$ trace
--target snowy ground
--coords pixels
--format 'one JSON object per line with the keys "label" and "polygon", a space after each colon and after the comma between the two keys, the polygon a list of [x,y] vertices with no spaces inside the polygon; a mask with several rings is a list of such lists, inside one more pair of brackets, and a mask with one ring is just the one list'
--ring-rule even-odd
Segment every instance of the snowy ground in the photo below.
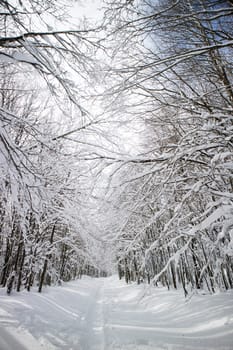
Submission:
{"label": "snowy ground", "polygon": [[5,294],[5,290],[0,290],[0,350],[123,350],[218,350],[233,350],[233,292],[221,293],[213,296],[205,295],[195,295],[189,300],[184,299],[182,292],[172,291],[168,292],[163,288],[153,288],[149,291],[144,289],[144,285],[126,285],[115,277],[104,279],[93,279],[85,277],[81,280],[64,284],[60,287],[49,288],[41,294],[34,292],[13,293],[10,297]]}

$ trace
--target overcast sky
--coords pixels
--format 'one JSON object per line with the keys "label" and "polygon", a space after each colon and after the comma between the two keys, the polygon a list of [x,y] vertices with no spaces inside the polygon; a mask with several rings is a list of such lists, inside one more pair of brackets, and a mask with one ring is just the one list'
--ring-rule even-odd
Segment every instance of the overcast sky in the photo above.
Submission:
{"label": "overcast sky", "polygon": [[103,4],[102,0],[79,0],[74,3],[74,4],[72,13],[71,13],[74,18],[81,18],[84,16],[87,18],[94,19],[92,20],[97,20],[101,18],[101,8],[103,5]]}

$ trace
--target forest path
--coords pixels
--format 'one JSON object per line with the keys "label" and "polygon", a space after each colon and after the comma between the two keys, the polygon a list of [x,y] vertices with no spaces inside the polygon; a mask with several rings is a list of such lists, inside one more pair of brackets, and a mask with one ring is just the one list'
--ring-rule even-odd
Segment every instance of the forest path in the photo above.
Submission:
{"label": "forest path", "polygon": [[195,295],[186,301],[181,291],[168,291],[164,288],[154,288],[148,289],[148,286],[132,284],[128,285],[114,277],[94,279],[86,277],[80,280],[65,283],[61,286],[44,289],[44,293],[38,294],[35,290],[29,293],[25,291],[7,296],[4,290],[0,290],[0,350],[195,350],[233,350],[233,291],[211,295]]}
{"label": "forest path", "polygon": [[86,311],[85,316],[82,317],[81,330],[81,336],[79,344],[80,346],[80,350],[105,350],[105,344],[104,327],[105,329],[103,314],[103,303],[104,287],[105,281],[102,279],[96,281],[93,295]]}

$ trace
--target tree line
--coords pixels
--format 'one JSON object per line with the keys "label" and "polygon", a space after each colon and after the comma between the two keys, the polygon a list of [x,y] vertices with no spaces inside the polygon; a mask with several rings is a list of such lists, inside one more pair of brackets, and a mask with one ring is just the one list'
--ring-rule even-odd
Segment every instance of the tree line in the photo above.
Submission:
{"label": "tree line", "polygon": [[128,157],[119,168],[119,178],[112,181],[116,183],[120,179],[117,194],[112,209],[117,206],[122,220],[115,233],[116,251],[120,279],[124,276],[126,281],[147,281],[173,288],[182,287],[186,296],[192,290],[205,289],[212,293],[218,290],[226,290],[233,287],[232,232],[232,192],[233,188],[232,167],[232,149],[233,87],[232,62],[233,34],[232,30],[233,16],[232,1],[141,1],[108,1],[111,8],[108,13],[114,28],[112,40],[118,37],[118,50],[120,59],[115,58],[116,65],[112,69],[116,83],[112,85],[112,93],[124,96],[124,100],[131,101],[125,107],[124,113],[144,121],[145,129],[141,134],[145,144],[136,158]]}
{"label": "tree line", "polygon": [[[48,285],[80,277],[83,273],[98,275],[99,269],[89,251],[93,239],[85,225],[86,214],[81,205],[87,195],[85,177],[90,165],[80,164],[79,158],[86,152],[80,145],[72,144],[69,138],[78,136],[80,141],[84,138],[84,132],[96,122],[80,102],[85,84],[85,73],[93,64],[89,50],[93,53],[96,45],[95,40],[89,38],[92,32],[83,25],[81,30],[78,24],[75,29],[70,29],[71,25],[65,20],[65,11],[62,2],[46,1],[40,2],[32,0],[20,2],[7,0],[0,3],[0,26],[1,30],[0,47],[0,208],[0,285],[7,288],[8,294],[13,289],[20,291],[23,287],[28,290],[36,284],[40,293],[43,285]],[[80,83],[73,84],[72,76]]]}

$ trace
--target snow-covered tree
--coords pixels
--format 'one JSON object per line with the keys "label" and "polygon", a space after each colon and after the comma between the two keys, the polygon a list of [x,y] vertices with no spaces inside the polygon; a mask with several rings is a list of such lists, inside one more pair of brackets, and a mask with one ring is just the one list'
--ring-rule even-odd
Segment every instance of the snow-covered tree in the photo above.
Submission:
{"label": "snow-covered tree", "polygon": [[[80,160],[89,154],[86,145],[85,131],[88,136],[95,131],[87,129],[98,123],[80,102],[88,79],[88,73],[92,74],[94,62],[93,57],[97,45],[93,30],[87,28],[84,22],[71,25],[66,20],[64,1],[36,1],[2,1],[0,5],[0,25],[2,34],[0,40],[0,73],[1,77],[0,96],[0,191],[1,238],[0,253],[1,258],[0,284],[7,287],[9,293],[15,287],[18,291],[24,286],[29,290],[34,283],[38,283],[40,292],[43,284],[74,278],[81,275],[87,265],[91,267],[93,262],[88,250],[90,236],[87,232],[84,205],[88,178],[86,174],[90,168],[90,164],[81,164]],[[80,143],[76,146],[77,133]]]}
{"label": "snow-covered tree", "polygon": [[130,96],[129,114],[145,121],[145,146],[143,151],[137,158],[124,160],[124,166],[131,175],[122,181],[129,184],[125,190],[123,204],[131,202],[127,222],[119,229],[122,242],[120,264],[125,264],[125,268],[143,274],[148,273],[155,284],[159,279],[163,284],[176,286],[181,283],[186,295],[188,287],[196,288],[207,287],[212,293],[217,288],[232,288],[233,271],[232,266],[232,115],[233,92],[232,61],[233,34],[232,29],[232,2],[226,1],[219,3],[211,1],[129,1],[109,1],[108,13],[110,32],[109,37],[115,39],[118,46],[114,53],[113,77],[118,77],[111,89],[112,94]]}

